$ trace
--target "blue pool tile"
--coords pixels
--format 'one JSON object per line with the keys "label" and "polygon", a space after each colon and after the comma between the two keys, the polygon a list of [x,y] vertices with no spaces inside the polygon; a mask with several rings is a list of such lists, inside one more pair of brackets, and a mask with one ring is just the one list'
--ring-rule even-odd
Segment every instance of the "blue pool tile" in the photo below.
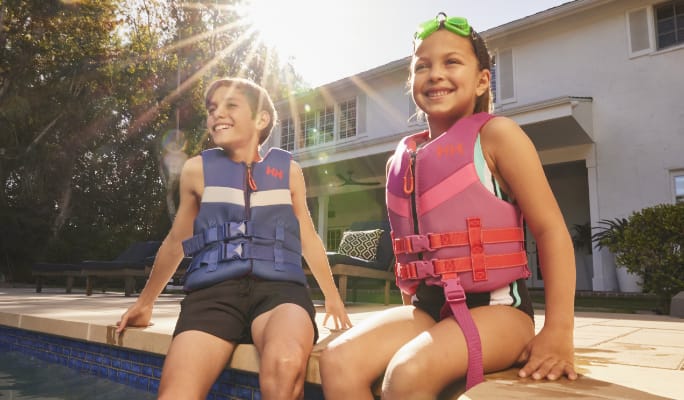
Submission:
{"label": "blue pool tile", "polygon": [[116,376],[115,378],[118,383],[127,384],[128,382],[128,375],[125,371],[119,370],[116,371]]}
{"label": "blue pool tile", "polygon": [[157,379],[150,379],[149,384],[149,388],[148,390],[153,393],[157,393],[159,389],[159,385],[160,381]]}

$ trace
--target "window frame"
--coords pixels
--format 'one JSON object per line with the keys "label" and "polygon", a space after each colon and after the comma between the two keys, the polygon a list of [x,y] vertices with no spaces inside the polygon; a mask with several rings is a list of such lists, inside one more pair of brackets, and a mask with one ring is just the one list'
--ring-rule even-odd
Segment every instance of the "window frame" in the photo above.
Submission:
{"label": "window frame", "polygon": [[670,184],[673,204],[684,203],[684,188],[683,188],[681,193],[678,193],[677,188],[677,180],[680,179],[682,180],[684,186],[684,169],[678,169],[670,172]]}
{"label": "window frame", "polygon": [[[679,16],[682,20],[683,24],[679,28],[677,22],[678,18],[678,14],[676,14],[676,9],[677,3],[681,3],[681,5],[684,9],[684,1],[680,0],[670,0],[662,3],[652,5],[652,15],[651,20],[654,26],[653,36],[655,44],[655,51],[662,51],[677,47],[684,46],[684,10]],[[673,23],[674,25],[673,32],[675,36],[675,43],[673,44],[662,47],[660,45],[660,36],[659,28],[658,11],[667,7],[673,7]],[[680,38],[678,31],[682,31]]]}

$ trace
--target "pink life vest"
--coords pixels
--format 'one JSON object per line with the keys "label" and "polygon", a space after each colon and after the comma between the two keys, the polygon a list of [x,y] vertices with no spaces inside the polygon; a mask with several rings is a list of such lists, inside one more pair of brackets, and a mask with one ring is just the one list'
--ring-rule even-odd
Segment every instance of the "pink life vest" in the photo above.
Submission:
{"label": "pink life vest", "polygon": [[425,280],[426,284],[444,287],[446,300],[466,338],[469,354],[466,388],[469,388],[483,381],[482,355],[479,334],[465,303],[466,292],[490,292],[530,275],[527,265],[521,212],[517,207],[496,197],[480,181],[474,163],[474,149],[480,128],[494,116],[486,113],[479,113],[459,120],[445,133],[418,149],[416,143],[427,140],[428,131],[404,138],[399,144],[392,158],[388,172],[386,199],[396,258],[395,270],[397,286],[406,294],[413,294],[421,281]]}

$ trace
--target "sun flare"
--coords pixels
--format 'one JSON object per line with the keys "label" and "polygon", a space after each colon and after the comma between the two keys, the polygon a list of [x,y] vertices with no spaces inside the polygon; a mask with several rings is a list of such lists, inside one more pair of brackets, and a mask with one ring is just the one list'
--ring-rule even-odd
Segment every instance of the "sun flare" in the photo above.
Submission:
{"label": "sun flare", "polygon": [[296,0],[275,2],[271,0],[247,0],[240,13],[245,25],[254,30],[263,44],[275,50],[283,62],[293,62],[301,50],[301,46],[308,46],[315,45],[316,37],[321,34],[319,30],[321,23],[315,19],[315,15],[322,15],[321,2],[313,0]]}

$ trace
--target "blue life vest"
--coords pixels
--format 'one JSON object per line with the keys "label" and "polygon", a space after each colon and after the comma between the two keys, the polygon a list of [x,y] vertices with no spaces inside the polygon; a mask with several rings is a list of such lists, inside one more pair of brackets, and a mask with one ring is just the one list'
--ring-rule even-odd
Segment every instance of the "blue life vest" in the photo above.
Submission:
{"label": "blue life vest", "polygon": [[193,257],[184,278],[184,290],[191,291],[212,285],[225,280],[251,275],[268,280],[283,280],[306,284],[306,279],[302,267],[302,256],[299,223],[293,211],[289,180],[291,153],[273,147],[262,160],[249,165],[232,161],[221,148],[215,148],[201,152],[204,178],[204,190],[198,214],[194,222],[194,236],[183,241],[184,255]]}

